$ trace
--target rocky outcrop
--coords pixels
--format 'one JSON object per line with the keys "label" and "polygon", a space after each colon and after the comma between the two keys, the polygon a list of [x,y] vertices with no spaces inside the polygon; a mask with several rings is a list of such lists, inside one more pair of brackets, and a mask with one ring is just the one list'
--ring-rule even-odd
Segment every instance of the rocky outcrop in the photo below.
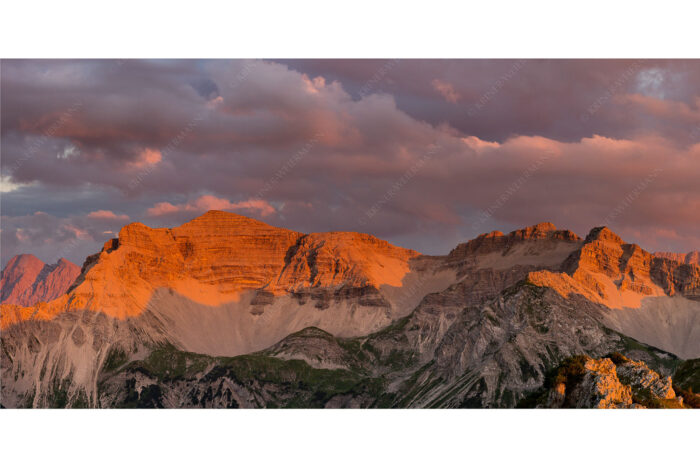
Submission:
{"label": "rocky outcrop", "polygon": [[30,306],[40,302],[46,302],[54,299],[64,294],[79,275],[80,267],[61,257],[56,264],[46,264],[31,254],[24,254],[13,257],[8,263],[3,271],[0,281],[0,303],[24,306]]}
{"label": "rocky outcrop", "polygon": [[[578,393],[575,407],[580,408],[631,408],[633,403],[631,388],[620,383],[616,373],[616,368],[610,359],[605,358],[597,360],[593,359],[588,359],[584,364],[584,374],[579,388],[576,388]],[[561,383],[557,389],[561,392]],[[567,392],[565,386],[563,392]]]}
{"label": "rocky outcrop", "polygon": [[325,369],[360,369],[363,363],[356,353],[358,347],[352,339],[339,339],[328,333],[318,328],[310,327],[288,336],[278,343],[262,352],[261,354],[286,360],[302,360],[314,368]]}
{"label": "rocky outcrop", "polygon": [[675,394],[671,377],[663,377],[649,367],[646,363],[629,359],[616,352],[609,358],[595,359],[585,355],[575,356],[564,361],[557,371],[550,390],[542,400],[547,400],[542,406],[552,408],[568,407],[583,408],[686,408],[682,397]]}

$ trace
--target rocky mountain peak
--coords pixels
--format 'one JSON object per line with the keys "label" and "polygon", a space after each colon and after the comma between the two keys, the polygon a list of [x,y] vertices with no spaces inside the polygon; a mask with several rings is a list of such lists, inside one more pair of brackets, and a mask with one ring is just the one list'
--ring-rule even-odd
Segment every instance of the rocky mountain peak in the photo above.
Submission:
{"label": "rocky mountain peak", "polygon": [[10,270],[15,267],[32,268],[40,268],[44,266],[44,262],[40,260],[35,256],[31,254],[19,254],[10,259],[7,264],[5,269],[9,271]]}
{"label": "rocky mountain peak", "polygon": [[506,235],[499,231],[493,231],[489,233],[483,234],[465,243],[459,245],[451,251],[448,257],[454,260],[458,260],[467,256],[474,255],[482,255],[495,252],[499,252],[506,255],[514,246],[525,243],[548,243],[552,245],[559,242],[574,243],[581,240],[577,235],[569,230],[558,230],[554,224],[548,222],[544,222],[535,225],[513,231]]}
{"label": "rocky mountain peak", "polygon": [[118,318],[138,315],[145,310],[157,289],[166,289],[197,303],[212,306],[238,301],[243,292],[257,290],[275,294],[297,292],[311,287],[325,289],[331,293],[340,288],[371,288],[377,290],[381,285],[402,286],[402,279],[410,270],[408,262],[420,253],[392,245],[371,235],[352,232],[336,232],[305,234],[277,227],[243,216],[222,211],[211,211],[175,228],[152,228],[140,223],[131,223],[121,228],[118,239],[108,240],[100,252],[87,258],[79,278],[61,303],[56,303],[43,312],[49,316],[69,310],[84,309],[99,311]]}
{"label": "rocky mountain peak", "polygon": [[692,251],[688,253],[659,252],[654,253],[654,256],[658,258],[666,259],[680,263],[688,264],[692,264],[700,266],[700,251]]}
{"label": "rocky mountain peak", "polygon": [[75,280],[80,271],[79,267],[64,258],[59,259],[56,264],[46,264],[33,255],[29,254],[22,254],[14,257],[8,262],[0,280],[0,301],[4,304],[11,304],[23,306],[30,306],[40,302],[52,300],[64,294]]}
{"label": "rocky mountain peak", "polygon": [[596,227],[591,230],[581,247],[572,253],[561,265],[561,274],[548,271],[538,271],[530,274],[530,280],[539,285],[551,287],[567,296],[572,293],[582,294],[589,299],[613,308],[640,308],[643,298],[678,294],[694,300],[700,299],[700,269],[696,265],[682,263],[662,256],[650,254],[638,245],[626,243],[616,234],[606,227]]}
{"label": "rocky mountain peak", "polygon": [[608,242],[615,244],[621,245],[624,243],[620,236],[619,236],[607,227],[605,225],[600,227],[596,227],[591,230],[584,241],[584,243],[591,243],[595,241]]}
{"label": "rocky mountain peak", "polygon": [[555,225],[549,222],[542,222],[525,228],[514,231],[513,235],[523,239],[538,238],[546,238],[553,232],[557,230]]}

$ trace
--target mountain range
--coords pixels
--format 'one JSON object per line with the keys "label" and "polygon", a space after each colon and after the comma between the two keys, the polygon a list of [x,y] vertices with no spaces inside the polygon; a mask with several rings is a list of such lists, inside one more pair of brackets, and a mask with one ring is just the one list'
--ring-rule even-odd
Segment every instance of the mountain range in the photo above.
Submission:
{"label": "mountain range", "polygon": [[700,267],[697,254],[648,253],[636,244],[628,244],[606,227],[594,227],[585,238],[546,222],[505,234],[496,230],[459,245],[443,256],[428,256],[358,232],[298,233],[225,211],[211,211],[176,228],[156,228],[130,223],[79,268],[64,260],[50,267],[28,254],[11,259],[2,274],[0,381],[3,407],[694,407],[698,405],[700,341]]}

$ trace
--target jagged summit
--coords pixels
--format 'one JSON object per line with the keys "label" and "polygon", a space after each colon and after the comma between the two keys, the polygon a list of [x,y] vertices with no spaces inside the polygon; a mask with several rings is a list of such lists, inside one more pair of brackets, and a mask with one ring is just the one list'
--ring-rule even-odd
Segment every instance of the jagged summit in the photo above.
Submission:
{"label": "jagged summit", "polygon": [[537,224],[530,226],[514,231],[517,234],[521,235],[525,238],[540,238],[547,237],[548,232],[552,232],[557,230],[556,226],[550,222],[542,222]]}
{"label": "jagged summit", "polygon": [[548,222],[544,222],[528,227],[513,231],[506,235],[499,231],[494,231],[480,235],[474,239],[459,245],[450,252],[448,256],[453,259],[462,258],[469,255],[480,255],[499,252],[505,255],[516,245],[524,243],[533,242],[542,244],[549,242],[550,246],[559,242],[570,243],[580,242],[581,238],[569,230],[558,230],[554,224]]}
{"label": "jagged summit", "polygon": [[32,254],[20,254],[16,255],[9,260],[5,268],[16,265],[20,265],[28,267],[33,264],[39,264],[43,265],[44,263]]}
{"label": "jagged summit", "polygon": [[692,251],[688,253],[658,252],[654,253],[655,257],[674,261],[687,264],[692,264],[700,266],[700,251]]}
{"label": "jagged summit", "polygon": [[584,242],[589,243],[596,241],[602,241],[615,243],[620,245],[624,243],[620,236],[615,233],[606,226],[602,226],[591,229]]}
{"label": "jagged summit", "polygon": [[10,259],[2,273],[2,279],[0,279],[0,302],[4,304],[11,304],[23,306],[30,306],[39,302],[52,300],[64,294],[79,274],[80,270],[78,266],[62,257],[55,264],[46,264],[32,254],[21,254]]}
{"label": "jagged summit", "polygon": [[679,295],[695,300],[700,296],[700,268],[694,265],[681,263],[652,255],[638,245],[624,242],[621,237],[606,227],[595,227],[588,234],[582,246],[573,252],[562,264],[561,273],[550,271],[539,271],[530,273],[529,278],[535,284],[550,287],[567,297],[571,294],[580,294],[591,300],[605,305],[611,308],[639,308],[645,298]]}

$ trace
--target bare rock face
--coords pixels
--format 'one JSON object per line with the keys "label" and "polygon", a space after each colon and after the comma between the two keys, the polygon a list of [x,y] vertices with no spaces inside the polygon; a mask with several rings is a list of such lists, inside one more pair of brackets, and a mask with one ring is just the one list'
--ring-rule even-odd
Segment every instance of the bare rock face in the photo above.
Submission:
{"label": "bare rock face", "polygon": [[588,359],[584,366],[586,372],[580,386],[578,400],[576,407],[601,408],[629,408],[633,404],[631,387],[621,384],[617,376],[616,367],[610,359],[605,358],[600,360]]}
{"label": "bare rock face", "polygon": [[2,277],[0,281],[0,302],[4,304],[10,304],[22,306],[30,306],[40,302],[46,302],[54,299],[64,294],[79,275],[80,268],[62,257],[56,264],[50,265],[46,264],[31,254],[24,254],[13,257],[2,272]]}
{"label": "bare rock face", "polygon": [[624,243],[620,237],[606,227],[599,227],[591,230],[580,250],[571,255],[563,265],[563,270],[576,280],[590,288],[604,300],[608,300],[610,296],[606,278],[612,280],[616,290],[620,292],[630,291],[642,295],[654,295],[657,291],[650,277],[653,256],[636,245]]}
{"label": "bare rock face", "polygon": [[618,363],[616,369],[618,376],[623,383],[631,387],[635,394],[639,394],[643,398],[668,399],[675,399],[676,395],[673,389],[671,377],[662,377],[656,372],[652,370],[644,363],[627,359],[623,359],[623,361]]}
{"label": "bare rock face", "polygon": [[700,268],[691,264],[685,264],[652,255],[636,245],[626,243],[607,227],[598,227],[591,230],[581,247],[576,250],[563,262],[559,271],[540,269],[530,272],[527,280],[536,285],[551,288],[566,298],[579,295],[604,307],[603,319],[609,327],[641,341],[674,353],[684,358],[695,358],[700,351],[700,327],[696,324],[700,311]]}
{"label": "bare rock face", "polygon": [[650,254],[637,245],[623,242],[619,236],[606,227],[598,227],[591,230],[581,247],[575,251],[563,262],[560,274],[541,270],[532,273],[529,279],[539,285],[550,286],[566,296],[572,293],[582,294],[591,300],[605,305],[611,308],[639,308],[643,299],[649,297],[672,296],[678,294],[694,301],[700,297],[700,268],[692,264],[685,264],[669,259]]}
{"label": "bare rock face", "polygon": [[673,388],[671,377],[663,377],[648,367],[646,363],[629,359],[618,353],[609,358],[594,359],[586,355],[575,356],[567,360],[561,365],[546,399],[545,407],[608,408],[684,408],[683,398],[677,396]]}
{"label": "bare rock face", "polygon": [[122,319],[140,314],[148,308],[156,290],[168,289],[194,302],[211,307],[240,300],[244,292],[263,289],[277,296],[310,288],[321,289],[366,289],[369,294],[382,285],[400,287],[404,276],[409,272],[408,261],[419,253],[394,246],[368,235],[349,232],[339,232],[308,235],[272,226],[240,215],[219,211],[209,212],[179,227],[154,229],[139,223],[130,224],[122,228],[118,238],[107,242],[101,252],[88,258],[78,279],[67,295],[45,307],[34,310],[16,310],[3,313],[3,325],[28,316],[44,320],[70,310],[91,310]]}
{"label": "bare rock face", "polygon": [[[581,240],[576,234],[568,230],[557,230],[552,223],[542,223],[529,227],[514,231],[506,235],[499,231],[483,234],[468,242],[460,244],[450,252],[446,261],[451,264],[459,264],[474,258],[496,255],[504,257],[511,257],[511,263],[517,263],[520,257],[529,257],[536,263],[544,264],[551,261],[551,256],[559,249],[566,251],[568,255],[574,248],[580,244]],[[555,258],[555,262],[560,263],[567,255]]]}
{"label": "bare rock face", "polygon": [[354,288],[360,288],[369,286],[377,288],[385,284],[397,287],[402,286],[402,280],[409,270],[408,261],[420,254],[415,251],[397,247],[370,235],[351,232],[330,232],[305,235],[289,252],[289,258],[285,267],[275,284],[275,288],[296,292],[307,288],[348,286]]}
{"label": "bare rock face", "polygon": [[278,343],[263,352],[263,354],[286,360],[302,360],[314,368],[325,369],[346,369],[361,366],[361,362],[351,353],[352,345],[339,340],[332,335],[317,328],[310,327],[288,336]]}
{"label": "bare rock face", "polygon": [[662,258],[654,258],[652,272],[652,277],[663,289],[666,294],[672,296],[678,294],[693,300],[700,300],[700,267],[689,263],[682,264],[675,261]]}
{"label": "bare rock face", "polygon": [[700,266],[700,251],[692,251],[686,254],[682,253],[662,252],[657,252],[653,255],[658,258],[666,259],[686,264],[692,264]]}
{"label": "bare rock face", "polygon": [[581,246],[582,242],[578,236],[569,230],[558,230],[552,223],[542,223],[514,231],[506,235],[497,231],[481,235],[471,241],[459,245],[450,252],[445,259],[445,266],[456,269],[460,281],[458,286],[469,290],[466,305],[477,305],[495,296],[502,290],[525,278],[529,272],[541,270],[550,271],[559,271],[563,261]]}
{"label": "bare rock face", "polygon": [[33,255],[19,255],[12,258],[2,272],[2,278],[0,281],[0,296],[2,303],[10,303],[27,306],[32,293],[32,287],[45,264]]}
{"label": "bare rock face", "polygon": [[276,278],[283,268],[287,251],[303,234],[273,227],[258,221],[234,214],[217,211],[211,211],[179,227],[168,229],[153,229],[138,223],[129,224],[121,229],[118,239],[108,242],[96,258],[88,258],[81,279],[56,312],[72,309],[89,309],[120,318],[139,315],[145,310],[154,291],[160,288],[169,288],[193,300],[212,305],[235,299],[241,291],[264,286]]}

